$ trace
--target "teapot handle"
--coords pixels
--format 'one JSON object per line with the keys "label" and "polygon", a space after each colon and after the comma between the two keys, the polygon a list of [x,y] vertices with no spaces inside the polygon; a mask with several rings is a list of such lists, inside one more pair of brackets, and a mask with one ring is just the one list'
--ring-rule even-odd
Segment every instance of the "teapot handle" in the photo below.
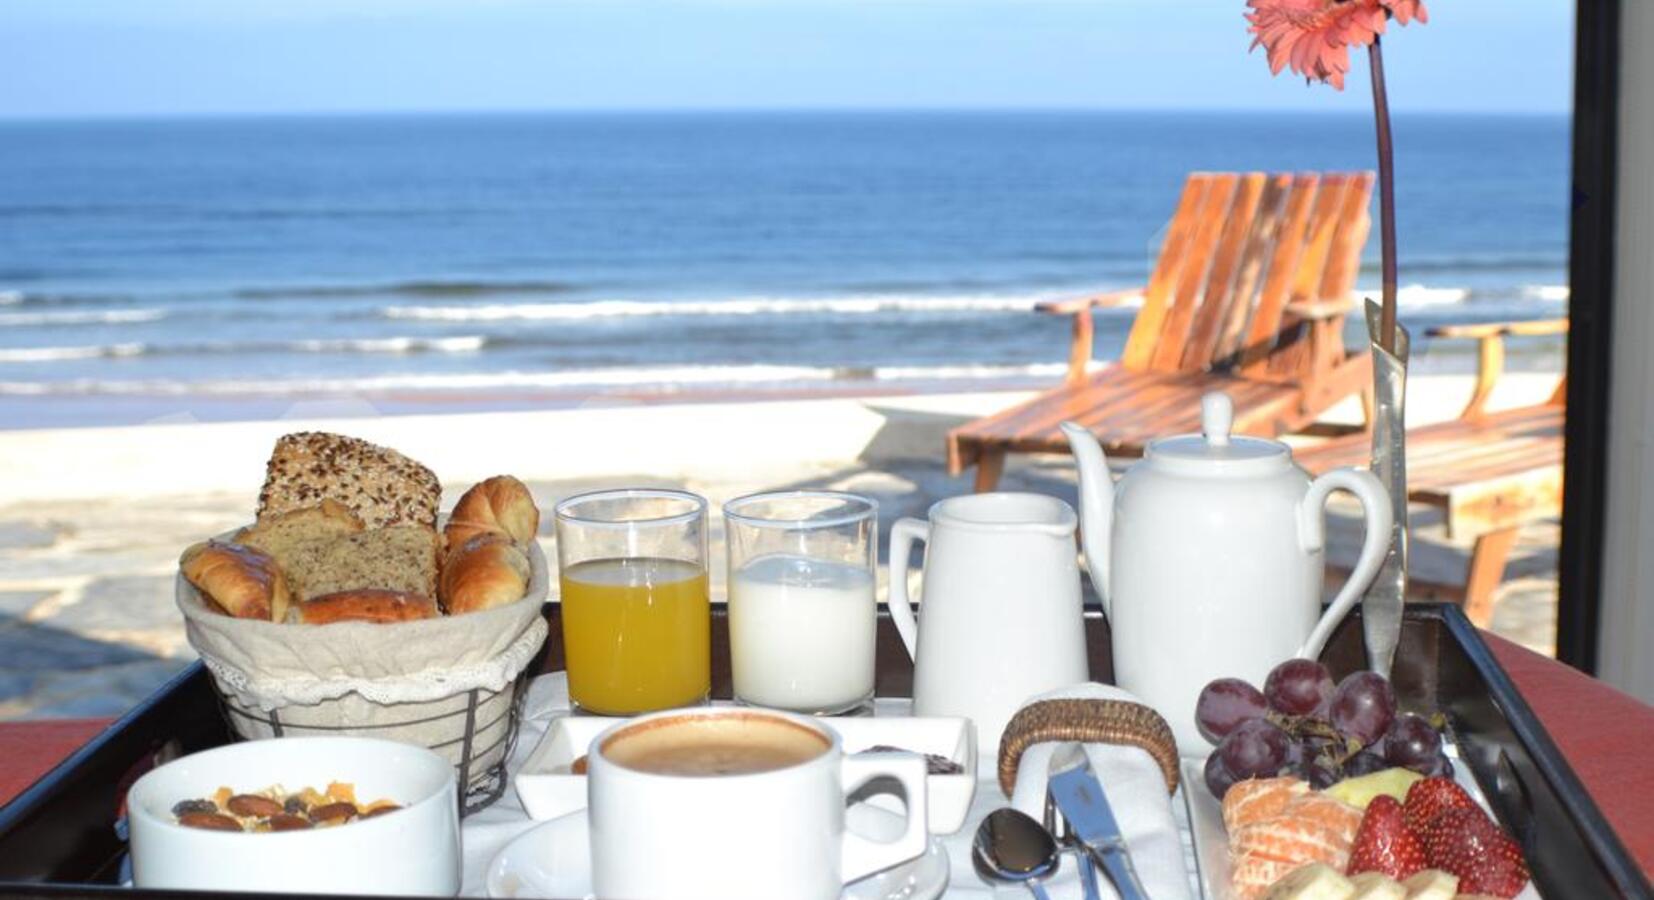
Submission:
{"label": "teapot handle", "polygon": [[1382,483],[1369,471],[1352,468],[1341,468],[1327,472],[1313,482],[1298,508],[1298,530],[1301,548],[1307,553],[1318,553],[1325,547],[1324,508],[1329,495],[1336,490],[1346,490],[1356,495],[1362,505],[1365,523],[1365,533],[1362,548],[1356,564],[1346,582],[1297,653],[1297,657],[1312,659],[1317,658],[1331,634],[1377,575],[1388,551],[1393,521],[1390,501]]}
{"label": "teapot handle", "polygon": [[911,660],[916,660],[917,624],[910,603],[908,591],[908,568],[912,545],[917,540],[928,542],[930,537],[930,525],[926,521],[909,517],[897,519],[891,529],[889,556],[889,594],[887,604],[891,617]]}

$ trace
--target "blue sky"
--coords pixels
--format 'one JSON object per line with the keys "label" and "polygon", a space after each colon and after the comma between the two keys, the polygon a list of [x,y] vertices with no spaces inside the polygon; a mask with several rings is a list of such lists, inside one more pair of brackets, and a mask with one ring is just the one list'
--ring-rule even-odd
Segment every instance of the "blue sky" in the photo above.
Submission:
{"label": "blue sky", "polygon": [[[1368,102],[1366,76],[1354,78],[1343,95],[1287,76],[1272,80],[1260,52],[1250,54],[1239,0],[150,0],[5,0],[0,27],[6,74],[0,81],[0,117],[442,110],[780,108],[1086,108],[1362,110]],[[1563,112],[1570,106],[1572,2],[1568,0],[1432,0],[1430,25],[1394,29],[1385,46],[1393,104],[1400,111]]]}

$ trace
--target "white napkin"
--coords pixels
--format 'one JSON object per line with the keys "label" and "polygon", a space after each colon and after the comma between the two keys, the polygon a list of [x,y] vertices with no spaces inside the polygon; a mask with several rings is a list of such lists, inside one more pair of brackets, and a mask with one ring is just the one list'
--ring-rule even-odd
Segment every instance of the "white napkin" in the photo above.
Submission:
{"label": "white napkin", "polygon": [[[1084,745],[1093,770],[1102,785],[1143,886],[1152,900],[1190,900],[1192,894],[1179,828],[1160,767],[1147,752],[1137,747],[1095,743]],[[951,860],[952,881],[947,898],[985,897],[1000,894],[1007,897],[1029,897],[1024,887],[987,888],[975,873],[970,856],[970,844],[978,823],[993,809],[1006,805],[996,781],[982,780],[965,828],[945,841]],[[1057,744],[1047,743],[1030,747],[1022,757],[1010,805],[1042,822],[1043,818],[1050,760]],[[1073,853],[1064,853],[1058,873],[1044,885],[1053,900],[1078,900],[1083,897],[1079,862]],[[1141,701],[1117,687],[1088,683],[1040,695],[1027,701],[1074,698]],[[1099,892],[1103,898],[1118,897],[1105,873],[1097,869]],[[997,759],[997,748],[979,748],[983,759]]]}

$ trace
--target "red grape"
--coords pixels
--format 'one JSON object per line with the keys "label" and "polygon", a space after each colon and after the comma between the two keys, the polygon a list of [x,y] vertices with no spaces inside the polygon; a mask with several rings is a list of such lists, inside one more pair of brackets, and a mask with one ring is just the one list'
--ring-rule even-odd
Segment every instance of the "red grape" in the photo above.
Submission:
{"label": "red grape", "polygon": [[1363,746],[1370,745],[1386,734],[1395,715],[1396,701],[1389,683],[1381,676],[1368,670],[1349,675],[1339,684],[1330,708],[1331,721],[1338,730],[1360,741]]}
{"label": "red grape", "polygon": [[1289,739],[1283,730],[1264,719],[1254,719],[1242,723],[1227,735],[1219,745],[1217,752],[1227,770],[1241,779],[1276,776],[1287,760]]}
{"label": "red grape", "polygon": [[1267,710],[1264,695],[1246,681],[1236,678],[1220,678],[1209,683],[1202,691],[1197,699],[1196,724],[1202,735],[1216,744],[1243,722],[1263,717]]}
{"label": "red grape", "polygon": [[1322,663],[1306,659],[1289,659],[1276,666],[1268,675],[1264,685],[1263,694],[1269,706],[1276,711],[1288,715],[1307,715],[1313,713],[1322,702],[1333,695],[1335,688],[1330,672]]}
{"label": "red grape", "polygon": [[1302,775],[1314,790],[1323,790],[1343,779],[1333,762],[1322,758],[1318,758],[1309,762]]}
{"label": "red grape", "polygon": [[1441,742],[1439,733],[1422,717],[1412,714],[1403,714],[1395,719],[1385,739],[1385,758],[1392,765],[1406,768],[1423,773],[1432,767],[1440,754]]}
{"label": "red grape", "polygon": [[1383,770],[1390,767],[1385,758],[1369,749],[1359,752],[1345,763],[1343,773],[1345,777],[1356,777]]}
{"label": "red grape", "polygon": [[1204,781],[1212,795],[1221,801],[1229,788],[1238,780],[1224,765],[1219,754],[1215,751],[1209,755],[1204,768]]}
{"label": "red grape", "polygon": [[1451,762],[1444,753],[1440,753],[1431,763],[1427,770],[1419,770],[1427,777],[1441,777],[1452,778],[1454,769]]}

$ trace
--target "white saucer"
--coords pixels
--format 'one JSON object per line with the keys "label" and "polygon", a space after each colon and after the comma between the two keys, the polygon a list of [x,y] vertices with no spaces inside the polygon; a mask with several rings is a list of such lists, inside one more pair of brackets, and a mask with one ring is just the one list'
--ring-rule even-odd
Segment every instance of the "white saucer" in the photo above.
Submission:
{"label": "white saucer", "polygon": [[[489,898],[556,898],[592,900],[589,831],[584,810],[544,822],[510,842],[490,863],[485,881]],[[948,888],[949,859],[939,840],[932,838],[927,852],[916,859],[848,885],[841,896],[846,900],[935,900]],[[900,816],[861,803],[846,810],[846,821],[852,831],[874,837],[894,836],[900,827]]]}

